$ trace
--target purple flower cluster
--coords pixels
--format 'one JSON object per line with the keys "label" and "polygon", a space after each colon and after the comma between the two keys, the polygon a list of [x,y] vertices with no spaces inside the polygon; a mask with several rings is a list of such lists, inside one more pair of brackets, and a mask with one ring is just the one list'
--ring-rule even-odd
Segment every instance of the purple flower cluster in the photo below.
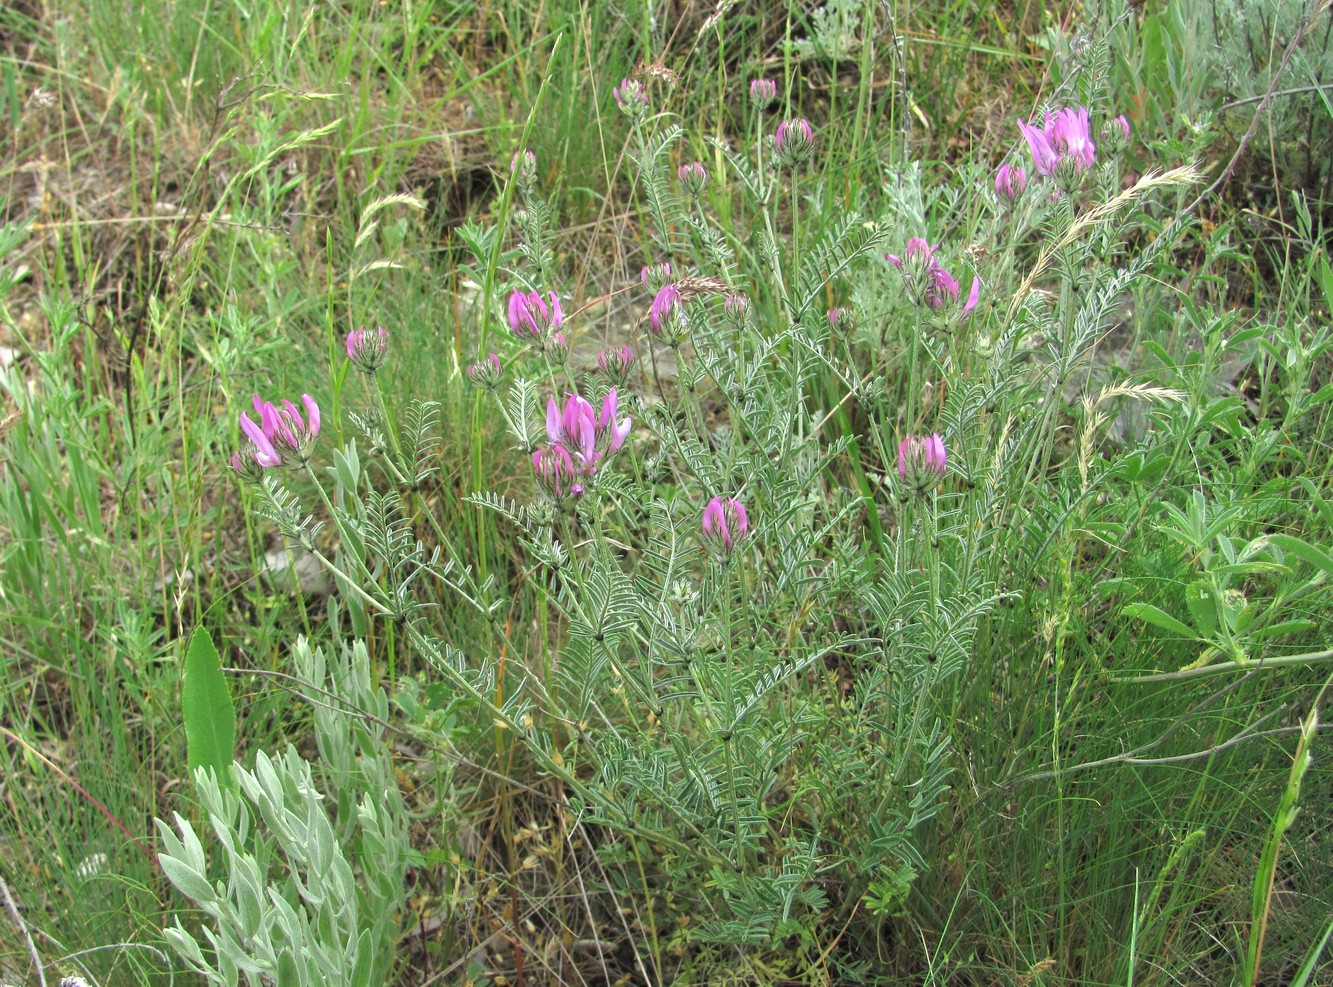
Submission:
{"label": "purple flower cluster", "polygon": [[568,345],[564,336],[559,330],[563,322],[563,314],[558,297],[554,291],[548,293],[549,307],[538,292],[513,291],[510,296],[508,304],[508,318],[511,330],[520,340],[531,342],[545,353],[559,356],[567,352]]}
{"label": "purple flower cluster", "polygon": [[569,496],[578,496],[584,492],[584,481],[594,476],[601,465],[621,448],[633,424],[629,417],[617,421],[618,391],[612,387],[603,401],[600,413],[595,412],[591,404],[578,394],[568,394],[562,410],[553,397],[548,400],[546,422],[547,444],[534,452],[532,458],[535,476],[542,489],[557,503]]}
{"label": "purple flower cluster", "polygon": [[1021,120],[1017,123],[1028,144],[1037,173],[1044,177],[1052,177],[1062,162],[1068,162],[1067,166],[1080,173],[1095,164],[1096,148],[1091,135],[1089,113],[1086,107],[1066,107],[1058,111],[1046,115],[1044,126],[1040,129]]}
{"label": "purple flower cluster", "polygon": [[[914,237],[909,240],[903,256],[888,254],[887,259],[902,271],[904,280],[917,303],[936,309],[942,309],[954,306],[960,298],[960,284],[939,262],[937,255],[938,245],[932,245],[922,237]],[[980,280],[974,276],[969,294],[959,314],[965,319],[978,304],[980,292]]]}
{"label": "purple flower cluster", "polygon": [[303,419],[300,411],[291,401],[283,400],[280,406],[262,400],[256,393],[251,400],[260,420],[258,424],[245,414],[241,415],[240,426],[248,441],[244,448],[231,456],[230,467],[245,480],[258,481],[264,468],[283,466],[300,469],[308,462],[314,441],[320,430],[320,411],[314,399],[307,394],[301,396],[307,415]]}
{"label": "purple flower cluster", "polygon": [[721,559],[726,560],[739,543],[746,538],[749,532],[749,521],[744,505],[737,498],[715,496],[704,507],[701,524],[701,538],[707,548]]}

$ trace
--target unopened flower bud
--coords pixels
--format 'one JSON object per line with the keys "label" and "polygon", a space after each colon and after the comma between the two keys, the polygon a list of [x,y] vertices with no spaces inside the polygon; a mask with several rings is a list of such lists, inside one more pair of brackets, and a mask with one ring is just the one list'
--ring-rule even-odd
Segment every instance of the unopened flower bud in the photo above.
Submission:
{"label": "unopened flower bud", "polygon": [[1013,202],[1024,192],[1027,182],[1026,170],[1022,167],[1004,163],[998,170],[995,180],[995,190],[1002,202]]}
{"label": "unopened flower bud", "polygon": [[740,329],[749,323],[751,316],[751,304],[749,299],[746,295],[733,293],[725,296],[722,307],[724,320],[736,329]]}
{"label": "unopened flower bud", "polygon": [[620,388],[627,385],[635,358],[634,353],[628,345],[623,345],[618,348],[606,350],[599,353],[597,360],[598,372],[611,386]]}
{"label": "unopened flower bud", "polygon": [[774,80],[762,78],[752,80],[749,89],[751,100],[757,110],[763,111],[775,101],[777,93],[777,85]]}
{"label": "unopened flower bud", "polygon": [[849,338],[854,334],[856,327],[856,319],[854,311],[847,307],[837,307],[828,311],[827,316],[830,327],[834,332]]}
{"label": "unopened flower bud", "polygon": [[795,166],[808,160],[813,153],[815,138],[811,124],[804,118],[783,120],[778,126],[773,139],[775,155],[779,163],[785,166]]}
{"label": "unopened flower bud", "polygon": [[694,162],[679,166],[678,175],[682,189],[687,195],[698,196],[707,184],[708,175],[704,165],[698,162]]}
{"label": "unopened flower bud", "polygon": [[505,378],[502,364],[497,354],[491,353],[484,358],[466,367],[466,373],[472,384],[484,390],[495,390]]}
{"label": "unopened flower bud", "polygon": [[348,333],[346,340],[346,350],[349,361],[360,371],[367,374],[374,374],[385,362],[387,355],[387,331],[381,327],[371,330],[362,327]]}
{"label": "unopened flower bud", "polygon": [[671,263],[664,262],[658,264],[641,267],[640,276],[640,282],[656,293],[666,285],[671,275]]}
{"label": "unopened flower bud", "polygon": [[941,437],[937,432],[928,437],[907,436],[898,446],[898,474],[908,488],[918,494],[923,494],[934,488],[944,476],[947,468],[947,453]]}

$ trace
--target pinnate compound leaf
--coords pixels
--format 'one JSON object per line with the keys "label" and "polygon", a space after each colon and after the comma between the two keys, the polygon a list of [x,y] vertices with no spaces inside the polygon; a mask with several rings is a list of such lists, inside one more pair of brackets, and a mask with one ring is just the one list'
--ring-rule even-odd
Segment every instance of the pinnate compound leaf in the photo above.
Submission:
{"label": "pinnate compound leaf", "polygon": [[187,650],[182,691],[182,712],[187,741],[188,766],[192,774],[199,767],[212,768],[221,784],[231,785],[230,766],[232,762],[235,743],[235,710],[217,650],[208,631],[198,626],[191,635]]}

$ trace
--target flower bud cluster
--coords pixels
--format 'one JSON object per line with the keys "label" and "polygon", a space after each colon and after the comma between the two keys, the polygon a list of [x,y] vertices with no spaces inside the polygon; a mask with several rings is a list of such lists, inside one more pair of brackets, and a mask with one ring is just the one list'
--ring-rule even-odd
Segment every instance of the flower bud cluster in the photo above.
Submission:
{"label": "flower bud cluster", "polygon": [[619,107],[634,123],[642,119],[648,110],[649,104],[648,96],[645,88],[640,81],[625,77],[618,86],[614,87],[612,91],[614,99]]}
{"label": "flower bud cluster", "polygon": [[757,110],[761,112],[768,108],[776,99],[777,93],[777,85],[774,80],[762,78],[752,80],[749,89],[751,101]]}
{"label": "flower bud cluster", "polygon": [[678,168],[678,176],[682,190],[687,194],[693,197],[699,196],[707,184],[708,174],[704,165],[698,161],[683,165]]}
{"label": "flower bud cluster", "polygon": [[598,374],[613,388],[625,387],[628,383],[635,360],[634,353],[628,345],[601,351],[597,358]]}

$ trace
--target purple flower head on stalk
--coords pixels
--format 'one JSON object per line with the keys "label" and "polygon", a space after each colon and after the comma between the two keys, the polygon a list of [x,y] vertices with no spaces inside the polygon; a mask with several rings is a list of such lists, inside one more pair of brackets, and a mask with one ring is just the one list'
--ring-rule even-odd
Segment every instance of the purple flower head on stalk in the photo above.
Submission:
{"label": "purple flower head on stalk", "polygon": [[553,444],[534,451],[532,458],[535,478],[543,492],[558,505],[569,496],[577,496],[583,493],[583,488],[578,482],[578,476],[569,452],[561,445]]}
{"label": "purple flower head on stalk", "polygon": [[320,415],[318,406],[308,394],[302,395],[307,417],[303,418],[293,402],[282,400],[281,407],[262,401],[256,393],[251,400],[260,418],[260,425],[256,426],[246,415],[242,415],[241,427],[263,456],[256,456],[256,461],[264,465],[270,465],[266,460],[277,459],[277,463],[272,464],[300,468],[308,462],[314,441],[320,431]]}
{"label": "purple flower head on stalk", "polygon": [[626,386],[628,382],[635,359],[632,349],[627,344],[616,348],[605,350],[599,353],[597,360],[598,372],[608,383],[617,388]]}
{"label": "purple flower head on stalk", "polygon": [[945,475],[947,464],[947,453],[941,436],[937,432],[927,437],[907,436],[898,446],[898,474],[910,489],[919,494],[923,494],[936,486]]}
{"label": "purple flower head on stalk", "polygon": [[725,561],[740,542],[747,537],[749,530],[748,517],[743,504],[738,499],[715,496],[708,502],[703,511],[700,531],[702,540],[709,551]]}
{"label": "purple flower head on stalk", "polygon": [[637,121],[642,118],[648,107],[648,96],[643,84],[634,79],[624,78],[619,85],[613,88],[613,95],[620,109],[633,121]]}
{"label": "purple flower head on stalk", "polygon": [[749,89],[751,100],[757,110],[762,111],[775,101],[777,94],[777,85],[774,80],[765,78],[751,80]]}
{"label": "purple flower head on stalk", "polygon": [[386,362],[388,333],[382,326],[372,330],[361,327],[348,333],[346,340],[346,350],[349,361],[360,371],[367,374],[373,374]]}
{"label": "purple flower head on stalk", "polygon": [[1113,124],[1118,127],[1123,135],[1124,139],[1128,140],[1131,135],[1131,129],[1130,124],[1126,116],[1122,114],[1118,116],[1114,119]]}
{"label": "purple flower head on stalk", "polygon": [[999,168],[995,180],[995,191],[1002,201],[1014,202],[1026,189],[1027,176],[1024,168],[1006,163]]}
{"label": "purple flower head on stalk", "polygon": [[698,161],[683,165],[678,168],[678,177],[682,188],[688,195],[698,196],[707,184],[708,174],[704,165]]}
{"label": "purple flower head on stalk", "polygon": [[466,367],[466,373],[472,384],[485,390],[495,390],[503,380],[504,376],[503,366],[497,354],[491,353],[484,358]]}
{"label": "purple flower head on stalk", "polygon": [[668,281],[671,275],[671,266],[667,261],[658,264],[645,266],[640,270],[640,282],[655,292],[660,290]]}
{"label": "purple flower head on stalk", "polygon": [[548,293],[551,303],[549,308],[538,292],[513,291],[510,296],[508,306],[508,318],[511,329],[519,339],[529,341],[542,341],[546,336],[559,329],[563,321],[563,315],[557,295],[553,292]]}
{"label": "purple flower head on stalk", "polygon": [[773,139],[775,155],[779,163],[785,166],[793,166],[808,160],[813,153],[815,138],[813,130],[808,120],[801,118],[780,121]]}
{"label": "purple flower head on stalk", "polygon": [[1066,107],[1054,113],[1047,113],[1043,128],[1039,128],[1020,120],[1018,126],[1029,147],[1037,173],[1044,177],[1054,177],[1059,166],[1073,173],[1081,172],[1094,165],[1096,148],[1091,138],[1089,114],[1085,107]]}
{"label": "purple flower head on stalk", "polygon": [[679,285],[672,283],[664,286],[656,295],[650,309],[650,325],[652,334],[670,343],[674,338],[677,342],[684,336],[683,300]]}

